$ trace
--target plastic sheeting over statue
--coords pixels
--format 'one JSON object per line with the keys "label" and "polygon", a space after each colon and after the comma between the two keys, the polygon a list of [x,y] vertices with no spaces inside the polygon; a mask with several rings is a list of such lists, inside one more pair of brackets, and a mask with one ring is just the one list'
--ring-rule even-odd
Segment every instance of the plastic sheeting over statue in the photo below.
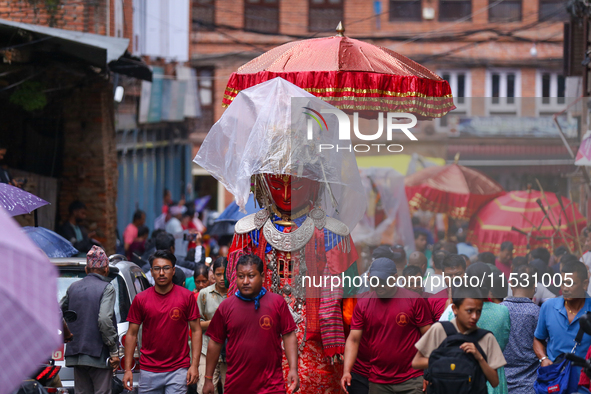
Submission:
{"label": "plastic sheeting over statue", "polygon": [[313,140],[308,140],[308,112],[317,117],[322,110],[336,108],[280,77],[242,91],[210,130],[194,161],[222,183],[234,195],[238,206],[244,207],[251,191],[252,176],[258,174],[287,174],[309,179],[324,185],[320,198],[320,207],[331,217],[339,220],[352,229],[362,217],[366,201],[354,154],[346,150],[320,152],[320,144],[339,144],[337,116],[325,114],[319,125],[312,120],[314,133]]}
{"label": "plastic sheeting over statue", "polygon": [[[241,92],[208,134],[195,160],[221,182],[234,195],[239,206],[244,206],[251,191],[263,209],[240,220],[236,225],[236,231],[228,258],[229,295],[235,291],[235,264],[242,254],[257,254],[265,262],[264,285],[267,289],[284,297],[296,322],[299,347],[299,366],[302,392],[338,392],[342,366],[338,362],[344,351],[345,342],[341,301],[345,289],[304,285],[303,277],[357,276],[357,254],[352,243],[349,229],[354,227],[363,215],[367,204],[366,197],[353,152],[320,152],[320,144],[338,144],[338,123],[334,115],[322,115],[322,110],[334,108],[280,77]],[[284,361],[284,373],[289,372]]]}

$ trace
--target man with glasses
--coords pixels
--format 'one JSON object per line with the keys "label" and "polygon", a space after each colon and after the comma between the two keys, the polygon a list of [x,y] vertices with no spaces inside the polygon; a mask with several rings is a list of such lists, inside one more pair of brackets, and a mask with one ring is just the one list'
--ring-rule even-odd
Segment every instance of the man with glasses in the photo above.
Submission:
{"label": "man with glasses", "polygon": [[[133,377],[131,369],[139,328],[142,323],[142,344],[140,362],[140,371],[139,393],[186,393],[188,385],[197,383],[198,377],[198,368],[201,351],[202,331],[199,322],[199,312],[195,298],[192,292],[173,283],[176,260],[174,254],[166,250],[158,250],[150,258],[151,273],[155,282],[154,286],[138,294],[134,299],[128,314],[129,327],[125,342],[125,372],[123,383],[128,390],[132,389]],[[192,332],[191,355],[189,351],[187,325]]]}

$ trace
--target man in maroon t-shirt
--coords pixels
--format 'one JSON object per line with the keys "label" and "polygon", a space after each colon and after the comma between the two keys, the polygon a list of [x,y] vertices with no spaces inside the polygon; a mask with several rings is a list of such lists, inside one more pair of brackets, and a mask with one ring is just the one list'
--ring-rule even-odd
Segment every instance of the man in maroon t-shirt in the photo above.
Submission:
{"label": "man in maroon t-shirt", "polygon": [[242,255],[236,265],[236,283],[239,290],[221,303],[211,321],[207,333],[210,338],[207,353],[205,380],[202,394],[214,394],[212,379],[224,341],[228,341],[226,347],[227,373],[223,394],[241,394],[245,393],[268,394],[286,394],[282,368],[282,339],[290,370],[288,376],[289,391],[293,394],[299,387],[297,338],[295,332],[296,326],[287,304],[282,296],[267,291],[262,287],[264,266],[262,260],[257,255]]}
{"label": "man in maroon t-shirt", "polygon": [[[126,335],[125,346],[125,373],[123,381],[125,388],[132,390],[133,377],[131,369],[139,328],[142,323],[142,344],[141,348],[139,393],[186,393],[188,385],[197,383],[198,377],[198,368],[201,352],[202,332],[199,322],[199,312],[195,298],[191,291],[172,283],[175,270],[176,258],[169,250],[158,250],[149,259],[155,286],[140,293],[135,297],[128,314],[129,328]],[[189,325],[192,335],[191,354],[189,350],[187,331]]]}
{"label": "man in maroon t-shirt", "polygon": [[373,262],[369,273],[370,283],[373,289],[373,297],[359,299],[353,314],[350,334],[347,340],[345,351],[344,373],[341,381],[342,387],[346,391],[351,382],[351,371],[356,359],[361,339],[365,335],[370,349],[369,394],[395,393],[422,394],[423,385],[422,372],[415,370],[411,367],[414,345],[430,327],[432,323],[432,316],[426,301],[415,292],[394,286],[397,270],[393,261],[381,258]]}
{"label": "man in maroon t-shirt", "polygon": [[427,299],[434,321],[439,321],[439,319],[445,310],[451,302],[451,289],[453,286],[453,278],[458,277],[463,277],[466,270],[466,261],[462,256],[455,254],[449,254],[444,259],[442,263],[444,276],[448,287],[435,294],[429,295]]}

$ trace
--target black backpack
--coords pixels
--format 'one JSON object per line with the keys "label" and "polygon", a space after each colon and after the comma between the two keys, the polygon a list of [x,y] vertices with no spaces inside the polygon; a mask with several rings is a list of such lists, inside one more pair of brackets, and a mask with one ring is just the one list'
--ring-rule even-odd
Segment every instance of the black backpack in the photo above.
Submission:
{"label": "black backpack", "polygon": [[465,342],[471,342],[475,344],[477,350],[487,359],[486,355],[477,342],[490,332],[483,329],[478,329],[467,335],[460,334],[451,322],[440,322],[445,330],[447,337],[438,348],[433,351],[429,358],[429,366],[424,377],[428,382],[427,394],[487,394],[486,378],[478,362],[472,354],[466,353],[458,347]]}

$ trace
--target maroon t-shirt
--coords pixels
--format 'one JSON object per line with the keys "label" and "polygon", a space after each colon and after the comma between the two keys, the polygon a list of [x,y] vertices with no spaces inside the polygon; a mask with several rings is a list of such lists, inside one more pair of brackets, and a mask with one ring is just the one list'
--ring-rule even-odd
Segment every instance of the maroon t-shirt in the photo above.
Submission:
{"label": "maroon t-shirt", "polygon": [[174,284],[172,290],[164,295],[157,293],[154,286],[138,294],[134,299],[128,314],[127,320],[131,323],[142,324],[142,341],[140,363],[140,370],[159,373],[164,372],[172,372],[182,368],[188,368],[190,364],[190,353],[187,335],[188,321],[198,320],[200,316],[194,294],[190,291]]}
{"label": "maroon t-shirt", "polygon": [[437,293],[429,295],[427,299],[434,321],[439,321],[439,319],[445,310],[447,306],[447,301],[449,297],[449,290],[450,289],[446,288]]}
{"label": "maroon t-shirt", "polygon": [[226,350],[227,372],[224,393],[229,394],[255,393],[260,394],[273,394],[286,392],[282,369],[282,335],[295,331],[296,327],[294,320],[283,297],[268,291],[260,300],[260,307],[256,311],[254,302],[244,301],[235,296],[231,296],[222,302],[211,320],[207,333],[210,339],[218,343],[224,343],[227,338]]}
{"label": "maroon t-shirt", "polygon": [[371,354],[369,380],[371,382],[381,384],[399,384],[416,377],[422,376],[424,371],[412,369],[411,364],[416,352],[415,345],[422,336],[418,328],[433,324],[431,312],[426,301],[415,292],[398,287],[394,298],[363,298],[359,299],[353,314],[351,329],[363,330],[363,336],[367,338]]}

